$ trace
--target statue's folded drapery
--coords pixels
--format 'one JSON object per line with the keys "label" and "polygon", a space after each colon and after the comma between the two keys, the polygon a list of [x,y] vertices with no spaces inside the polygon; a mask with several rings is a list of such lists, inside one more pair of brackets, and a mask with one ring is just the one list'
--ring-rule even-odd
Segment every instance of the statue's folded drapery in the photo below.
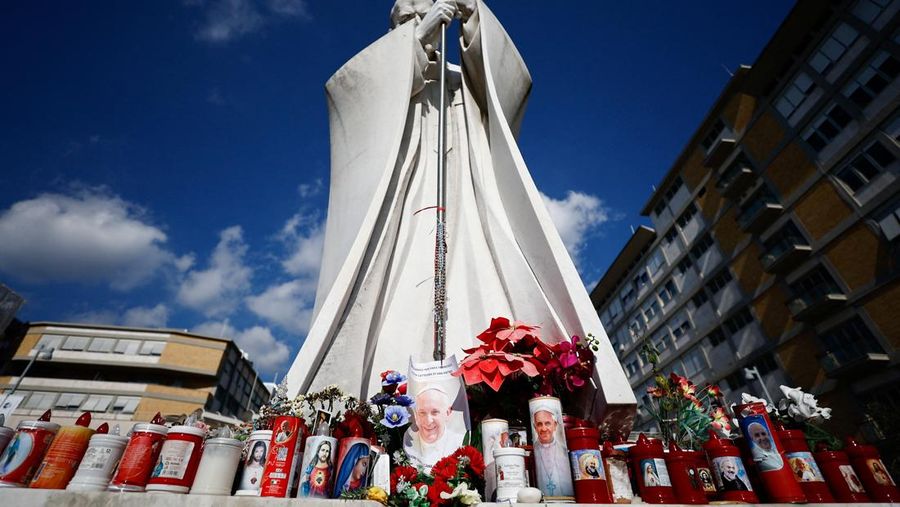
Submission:
{"label": "statue's folded drapery", "polygon": [[[379,390],[379,371],[403,368],[409,356],[428,361],[432,354],[435,203],[439,93],[438,71],[415,36],[416,20],[400,25],[347,62],[326,84],[330,118],[332,171],[323,257],[311,329],[287,377],[292,394],[335,384],[356,395],[370,396]],[[447,112],[447,353],[462,357],[461,349],[472,346],[475,336],[496,316],[507,316],[540,325],[543,339],[553,341],[590,332],[601,338],[596,379],[603,380],[594,415],[617,408],[627,413],[635,404],[633,395],[585,289],[532,180],[515,141],[531,85],[530,75],[513,43],[491,11],[480,1],[476,13],[463,26],[461,69],[452,65],[448,73],[449,101]]]}

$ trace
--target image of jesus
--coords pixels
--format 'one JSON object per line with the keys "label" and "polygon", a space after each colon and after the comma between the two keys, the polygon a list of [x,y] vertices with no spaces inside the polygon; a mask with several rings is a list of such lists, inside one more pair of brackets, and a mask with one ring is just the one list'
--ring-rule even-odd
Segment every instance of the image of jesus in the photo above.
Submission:
{"label": "image of jesus", "polygon": [[437,385],[426,385],[416,394],[412,413],[414,422],[407,431],[404,440],[404,449],[409,457],[414,462],[426,467],[431,467],[440,459],[449,455],[462,446],[465,432],[461,432],[450,424],[452,409],[452,399],[445,389]]}

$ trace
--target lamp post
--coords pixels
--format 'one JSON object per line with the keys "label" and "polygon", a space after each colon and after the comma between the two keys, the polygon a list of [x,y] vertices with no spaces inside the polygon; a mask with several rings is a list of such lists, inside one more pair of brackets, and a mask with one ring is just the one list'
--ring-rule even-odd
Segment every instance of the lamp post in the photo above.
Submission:
{"label": "lamp post", "polygon": [[42,344],[37,347],[36,353],[32,356],[21,375],[17,379],[12,389],[6,393],[3,400],[0,404],[5,403],[9,396],[15,393],[19,387],[34,363],[39,358],[44,360],[48,360],[52,359],[54,348],[50,347],[46,347]]}
{"label": "lamp post", "polygon": [[754,378],[758,380],[762,388],[765,397],[770,405],[774,407],[774,402],[757,367],[751,368],[743,368],[745,377],[748,381],[752,381]]}

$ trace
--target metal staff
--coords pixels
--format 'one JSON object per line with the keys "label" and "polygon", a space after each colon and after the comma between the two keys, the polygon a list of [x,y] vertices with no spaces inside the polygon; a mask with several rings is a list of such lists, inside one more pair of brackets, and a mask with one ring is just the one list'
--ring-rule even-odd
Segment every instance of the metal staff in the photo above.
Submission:
{"label": "metal staff", "polygon": [[445,358],[447,309],[446,304],[446,255],[447,251],[446,238],[446,181],[445,152],[446,120],[445,116],[446,92],[446,24],[441,24],[440,60],[440,95],[438,145],[437,189],[437,201],[435,251],[434,302],[434,314],[433,359],[441,361]]}

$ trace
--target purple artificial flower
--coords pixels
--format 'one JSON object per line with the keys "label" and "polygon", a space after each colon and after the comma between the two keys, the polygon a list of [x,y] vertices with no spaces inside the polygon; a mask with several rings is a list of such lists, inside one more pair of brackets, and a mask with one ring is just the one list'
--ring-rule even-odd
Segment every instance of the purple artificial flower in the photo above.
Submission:
{"label": "purple artificial flower", "polygon": [[394,398],[395,403],[400,406],[405,407],[411,406],[415,402],[411,397],[404,395],[395,395]]}
{"label": "purple artificial flower", "polygon": [[394,385],[402,383],[406,381],[407,377],[401,373],[396,371],[389,371],[383,379],[382,384],[384,386]]}
{"label": "purple artificial flower", "polygon": [[370,400],[370,403],[377,405],[386,405],[391,403],[393,399],[392,395],[382,392],[375,394]]}
{"label": "purple artificial flower", "polygon": [[409,422],[409,413],[405,408],[397,406],[388,406],[385,411],[384,418],[379,422],[383,425],[390,428],[396,428],[405,425]]}

